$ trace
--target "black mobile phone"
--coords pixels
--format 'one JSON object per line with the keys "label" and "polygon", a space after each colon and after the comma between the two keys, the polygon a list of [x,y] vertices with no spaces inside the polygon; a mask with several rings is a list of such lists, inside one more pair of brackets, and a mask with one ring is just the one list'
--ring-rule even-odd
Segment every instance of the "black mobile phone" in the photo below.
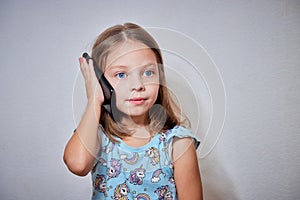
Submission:
{"label": "black mobile phone", "polygon": [[[93,65],[96,76],[102,89],[104,97],[103,107],[112,115],[112,103],[114,103],[115,98],[114,89],[104,75],[104,74],[94,61],[93,59]],[[84,57],[89,64],[89,60],[92,59],[89,55],[87,52],[83,53],[82,57]]]}

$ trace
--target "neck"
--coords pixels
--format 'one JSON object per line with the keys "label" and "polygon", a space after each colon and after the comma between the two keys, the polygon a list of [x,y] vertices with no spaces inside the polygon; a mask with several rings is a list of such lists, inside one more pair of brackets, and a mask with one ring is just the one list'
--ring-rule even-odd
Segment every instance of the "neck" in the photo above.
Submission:
{"label": "neck", "polygon": [[142,116],[129,116],[123,115],[120,121],[121,121],[122,124],[126,124],[127,127],[133,128],[137,128],[144,127],[148,125],[146,118],[146,115]]}
{"label": "neck", "polygon": [[152,133],[150,132],[149,125],[147,122],[146,118],[146,114],[145,116],[136,116],[138,117],[126,116],[122,117],[121,123],[126,125],[126,126],[129,130],[133,131],[133,134],[130,136],[143,139],[144,138],[148,138],[152,136]]}

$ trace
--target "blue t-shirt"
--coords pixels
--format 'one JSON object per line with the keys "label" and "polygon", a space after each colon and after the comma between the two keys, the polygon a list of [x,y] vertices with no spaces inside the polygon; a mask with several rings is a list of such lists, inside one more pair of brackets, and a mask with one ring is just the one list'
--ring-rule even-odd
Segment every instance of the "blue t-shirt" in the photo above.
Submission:
{"label": "blue t-shirt", "polygon": [[172,151],[172,142],[175,137],[183,138],[186,137],[190,137],[194,139],[196,149],[200,143],[188,129],[180,126],[177,126],[163,133],[156,134],[148,144],[137,148],[126,145],[121,139],[119,143],[112,143],[100,127],[99,135],[102,139],[102,148],[97,159],[94,167],[92,171],[93,191],[92,200],[110,199],[117,200],[151,200],[155,199],[162,200],[172,200],[177,199],[176,189],[173,174]]}

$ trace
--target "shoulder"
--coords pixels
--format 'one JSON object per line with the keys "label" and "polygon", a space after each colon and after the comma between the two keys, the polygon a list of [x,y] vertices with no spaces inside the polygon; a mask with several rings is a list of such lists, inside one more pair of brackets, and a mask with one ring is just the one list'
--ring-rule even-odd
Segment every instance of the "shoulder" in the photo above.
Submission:
{"label": "shoulder", "polygon": [[98,152],[96,156],[96,161],[104,157],[106,157],[106,155],[113,151],[115,146],[115,143],[111,141],[107,134],[101,125],[99,125],[98,130],[98,138],[100,142],[100,147]]}
{"label": "shoulder", "polygon": [[[161,134],[165,137],[169,144],[176,143],[181,146],[182,145],[186,145],[186,143],[190,143],[193,142],[196,149],[197,149],[200,143],[200,140],[188,129],[182,126],[175,126],[174,128],[167,130],[165,133]],[[179,141],[181,142],[178,142]]]}
{"label": "shoulder", "polygon": [[196,153],[196,149],[194,146],[194,141],[193,139],[189,137],[184,137],[186,138],[174,138],[172,145],[173,146],[172,149],[173,149],[172,154],[172,158],[173,162],[175,162],[180,158],[183,156],[191,157],[190,156],[190,154],[194,154],[195,151]]}

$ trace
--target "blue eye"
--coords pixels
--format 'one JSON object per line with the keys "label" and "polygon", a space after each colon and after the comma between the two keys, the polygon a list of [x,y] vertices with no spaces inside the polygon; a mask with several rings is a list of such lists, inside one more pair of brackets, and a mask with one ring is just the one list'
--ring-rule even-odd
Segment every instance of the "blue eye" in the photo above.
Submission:
{"label": "blue eye", "polygon": [[122,79],[126,78],[128,76],[124,73],[122,72],[117,74],[116,73],[117,78]]}
{"label": "blue eye", "polygon": [[144,76],[151,76],[155,73],[152,71],[148,70],[144,72]]}

